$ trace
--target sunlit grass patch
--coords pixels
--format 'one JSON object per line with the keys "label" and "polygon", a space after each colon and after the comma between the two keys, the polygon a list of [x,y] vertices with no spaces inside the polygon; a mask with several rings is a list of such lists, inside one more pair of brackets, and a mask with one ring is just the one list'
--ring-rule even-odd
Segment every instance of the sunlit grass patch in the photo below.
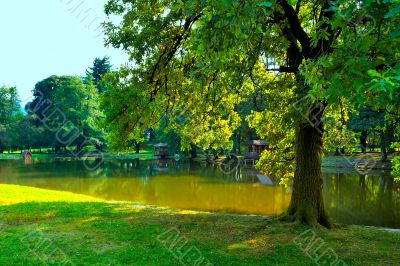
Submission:
{"label": "sunlit grass patch", "polygon": [[13,185],[0,184],[0,204],[6,205],[19,203],[32,202],[98,202],[102,200],[100,200],[89,196],[77,194],[70,192],[55,191],[37,188],[28,187]]}

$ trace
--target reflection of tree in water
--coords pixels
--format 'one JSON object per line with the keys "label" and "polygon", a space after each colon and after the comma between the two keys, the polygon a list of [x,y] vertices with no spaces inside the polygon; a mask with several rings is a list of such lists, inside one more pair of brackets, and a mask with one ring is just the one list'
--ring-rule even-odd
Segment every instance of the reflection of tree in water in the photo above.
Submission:
{"label": "reflection of tree in water", "polygon": [[157,160],[121,159],[112,160],[106,159],[101,161],[97,160],[78,160],[71,158],[42,159],[36,158],[32,165],[27,166],[18,161],[1,162],[0,166],[15,171],[14,175],[21,177],[36,177],[53,179],[58,178],[97,178],[95,179],[120,177],[131,178],[141,178],[145,184],[153,177],[166,175],[171,176],[181,175],[185,173],[194,176],[207,179],[207,182],[238,183],[258,183],[257,177],[258,171],[254,169],[245,168],[241,165],[228,174],[223,172],[216,164],[208,164],[204,165],[198,162],[187,160],[182,160],[178,161],[173,160],[161,161]]}
{"label": "reflection of tree in water", "polygon": [[[104,160],[96,170],[88,170],[85,166],[85,162],[68,158],[61,158],[56,160],[34,160],[32,165],[24,165],[22,161],[0,161],[0,174],[2,183],[16,184],[58,190],[71,191],[77,193],[90,195],[112,200],[127,200],[132,199],[145,202],[154,202],[169,200],[174,203],[179,202],[183,199],[202,200],[205,206],[215,206],[215,202],[220,201],[236,208],[241,208],[245,200],[254,199],[249,204],[253,205],[260,203],[254,210],[266,209],[266,205],[283,204],[280,209],[286,208],[286,199],[266,195],[272,193],[282,194],[272,189],[265,191],[257,186],[247,186],[251,183],[259,183],[256,170],[244,168],[242,165],[227,175],[215,164],[204,165],[193,161],[167,161],[160,165],[152,161],[146,161],[135,159]],[[324,194],[327,207],[333,218],[342,223],[353,223],[396,227],[400,227],[400,193],[396,191],[399,185],[394,182],[392,177],[383,175],[379,176],[369,176],[341,173],[324,175]],[[184,190],[188,197],[181,196]],[[168,171],[160,171],[161,167]],[[263,201],[268,197],[268,202]],[[260,201],[258,197],[264,199]]]}
{"label": "reflection of tree in water", "polygon": [[334,219],[341,222],[351,224],[363,224],[393,227],[400,227],[400,218],[399,211],[400,207],[399,196],[394,187],[394,181],[393,177],[387,175],[371,176],[338,173],[336,174],[326,174],[324,179],[325,183],[324,186],[328,188],[323,190],[327,207]]}
{"label": "reflection of tree in water", "polygon": [[[101,163],[99,168],[93,171],[85,168],[85,162],[71,159],[62,159],[60,160],[48,160],[28,166],[13,162],[5,163],[6,167],[0,160],[0,175],[11,177],[6,180],[2,178],[5,183],[16,184],[62,191],[70,191],[75,193],[88,195],[108,200],[140,202],[148,204],[203,210],[236,212],[258,214],[280,214],[287,206],[291,196],[281,188],[262,186],[252,186],[251,182],[258,182],[255,176],[248,176],[249,171],[240,167],[239,171],[226,176],[217,165],[204,165],[191,161],[167,162],[164,166],[169,171],[159,171],[161,167],[152,161],[143,161],[128,159],[112,160],[106,159]],[[237,176],[244,176],[240,181]]]}
{"label": "reflection of tree in water", "polygon": [[384,221],[393,222],[392,225],[393,226],[395,225],[396,213],[395,213],[397,210],[395,204],[393,200],[393,193],[394,187],[393,189],[394,180],[392,177],[388,177],[380,176],[379,179],[379,191],[377,197],[377,211],[379,211],[379,213],[377,213],[378,217]]}
{"label": "reflection of tree in water", "polygon": [[363,212],[364,210],[365,212],[365,203],[367,200],[367,187],[365,181],[365,175],[359,175],[359,184],[360,192],[358,198],[358,203],[359,211]]}

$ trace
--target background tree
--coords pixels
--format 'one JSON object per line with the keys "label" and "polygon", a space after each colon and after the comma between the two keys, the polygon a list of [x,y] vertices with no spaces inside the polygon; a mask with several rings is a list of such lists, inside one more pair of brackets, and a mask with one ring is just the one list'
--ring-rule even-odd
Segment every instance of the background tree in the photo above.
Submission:
{"label": "background tree", "polygon": [[367,147],[367,140],[369,135],[376,131],[378,126],[382,126],[384,123],[384,112],[374,111],[371,107],[367,107],[363,109],[356,115],[351,116],[349,120],[349,128],[353,131],[359,133],[360,137],[360,142],[361,148],[363,153],[366,153]]}
{"label": "background tree", "polygon": [[101,113],[98,108],[97,91],[90,79],[85,84],[81,78],[72,76],[52,76],[42,81],[37,83],[34,90],[34,98],[32,102],[28,104],[26,108],[37,126],[44,129],[44,134],[48,136],[50,140],[50,145],[54,147],[57,152],[61,147],[72,146],[76,146],[76,150],[81,150],[84,146],[93,145],[100,148],[102,144],[102,132],[98,127],[96,123],[101,118]]}
{"label": "background tree", "polygon": [[18,115],[21,111],[20,102],[17,91],[16,87],[6,87],[2,86],[4,87],[0,87],[0,124],[5,125],[6,125],[14,121],[16,115]]}
{"label": "background tree", "polygon": [[110,58],[106,56],[102,58],[96,58],[93,63],[93,66],[89,68],[86,72],[86,75],[89,76],[93,77],[93,82],[95,86],[96,86],[99,93],[101,93],[104,91],[105,87],[104,88],[105,85],[101,83],[102,78],[103,76],[111,71],[112,66],[110,62]]}
{"label": "background tree", "polygon": [[11,136],[13,125],[15,123],[21,118],[22,114],[20,103],[16,87],[8,87],[2,86],[4,87],[0,87],[0,153],[2,153],[9,147],[13,146]]}

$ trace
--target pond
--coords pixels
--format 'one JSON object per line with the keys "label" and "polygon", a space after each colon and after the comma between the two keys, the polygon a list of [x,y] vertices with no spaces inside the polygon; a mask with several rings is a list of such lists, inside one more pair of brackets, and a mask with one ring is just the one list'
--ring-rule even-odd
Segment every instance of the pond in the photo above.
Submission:
{"label": "pond", "polygon": [[[276,180],[271,180],[254,169],[241,166],[235,171],[225,171],[216,165],[207,165],[192,161],[156,160],[120,159],[116,160],[106,159],[94,170],[87,169],[87,161],[81,161],[68,158],[57,158],[53,159],[36,159],[30,164],[26,164],[21,160],[0,160],[0,183],[28,186],[61,191],[67,191],[92,196],[111,201],[127,201],[152,205],[198,210],[234,213],[270,215],[279,214],[287,208],[290,201],[291,190],[278,185]],[[324,196],[327,209],[330,215],[339,223],[381,226],[395,228],[400,228],[400,184],[395,182],[388,172],[373,172],[369,175],[362,175],[337,169],[323,169],[324,175]]]}

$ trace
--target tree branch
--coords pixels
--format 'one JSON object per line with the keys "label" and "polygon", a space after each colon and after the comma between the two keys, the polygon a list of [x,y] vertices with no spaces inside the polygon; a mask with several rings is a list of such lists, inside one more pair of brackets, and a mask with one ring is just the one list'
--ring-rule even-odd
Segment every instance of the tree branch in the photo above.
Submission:
{"label": "tree branch", "polygon": [[[324,21],[324,22],[318,30],[324,30],[328,33],[329,37],[327,41],[325,38],[320,39],[317,43],[315,47],[311,49],[310,53],[305,56],[307,58],[312,58],[312,59],[316,58],[322,54],[326,51],[330,51],[335,38],[336,37],[335,32],[331,26],[327,21],[331,20],[334,14],[334,12],[330,10],[331,11],[327,11],[328,8],[329,10],[330,5],[330,1],[328,0],[324,0],[324,4],[321,8],[321,10],[318,21]],[[340,33],[340,28],[339,31]]]}
{"label": "tree branch", "polygon": [[188,36],[193,25],[203,14],[201,11],[201,13],[193,17],[191,17],[187,18],[183,27],[183,33],[179,34],[172,39],[174,43],[170,46],[166,45],[163,51],[159,57],[158,60],[154,66],[149,78],[149,84],[153,83],[157,73],[160,69],[165,68],[173,57],[180,46],[183,40],[187,39]]}
{"label": "tree branch", "polygon": [[300,43],[302,47],[302,53],[304,54],[308,54],[310,50],[310,39],[309,37],[302,27],[300,21],[296,12],[293,8],[287,1],[288,0],[280,0],[279,3],[283,10],[288,21],[290,28],[291,31],[293,35]]}

